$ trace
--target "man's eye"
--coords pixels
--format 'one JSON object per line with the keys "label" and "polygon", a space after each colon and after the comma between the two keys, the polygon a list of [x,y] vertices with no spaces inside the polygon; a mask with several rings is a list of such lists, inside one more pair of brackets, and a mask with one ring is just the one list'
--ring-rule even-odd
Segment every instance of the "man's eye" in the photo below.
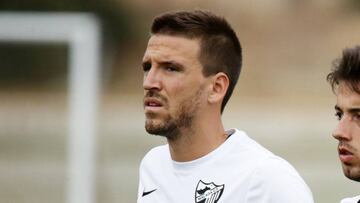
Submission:
{"label": "man's eye", "polygon": [[177,70],[179,69],[174,66],[166,66],[166,70],[170,72],[172,72],[179,71]]}
{"label": "man's eye", "polygon": [[143,71],[145,72],[149,71],[151,67],[151,63],[143,63],[142,67],[143,65]]}
{"label": "man's eye", "polygon": [[337,112],[336,111],[335,116],[337,119],[337,120],[341,120],[342,116],[342,113],[341,112]]}
{"label": "man's eye", "polygon": [[354,116],[354,119],[358,121],[360,121],[360,114],[356,113]]}

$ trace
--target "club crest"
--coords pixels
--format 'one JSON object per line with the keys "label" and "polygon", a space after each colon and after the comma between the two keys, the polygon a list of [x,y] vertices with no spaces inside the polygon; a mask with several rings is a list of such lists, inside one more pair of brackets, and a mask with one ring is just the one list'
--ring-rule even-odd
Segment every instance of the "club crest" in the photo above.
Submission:
{"label": "club crest", "polygon": [[212,182],[210,183],[206,183],[200,180],[197,185],[195,195],[195,203],[217,203],[221,196],[224,190],[224,184],[220,185],[216,185],[216,184]]}

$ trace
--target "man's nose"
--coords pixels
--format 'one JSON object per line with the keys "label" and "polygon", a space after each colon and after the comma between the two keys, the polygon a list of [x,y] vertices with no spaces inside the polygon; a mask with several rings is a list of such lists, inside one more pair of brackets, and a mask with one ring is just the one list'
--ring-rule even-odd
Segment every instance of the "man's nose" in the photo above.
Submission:
{"label": "man's nose", "polygon": [[160,90],[161,88],[161,77],[159,71],[154,67],[151,68],[151,69],[144,73],[143,86],[144,90]]}
{"label": "man's nose", "polygon": [[340,119],[340,120],[336,127],[333,131],[332,136],[336,139],[340,141],[340,140],[344,140],[348,141],[352,139],[352,132],[351,128],[352,128],[351,122],[351,118],[344,116]]}

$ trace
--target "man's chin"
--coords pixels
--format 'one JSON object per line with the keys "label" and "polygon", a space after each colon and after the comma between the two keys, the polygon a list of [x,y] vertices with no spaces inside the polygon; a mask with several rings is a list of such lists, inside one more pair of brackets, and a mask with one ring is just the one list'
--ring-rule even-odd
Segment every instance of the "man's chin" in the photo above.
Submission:
{"label": "man's chin", "polygon": [[352,166],[343,166],[343,171],[346,177],[354,181],[360,182],[360,170],[359,168],[355,168],[357,169],[350,167]]}
{"label": "man's chin", "polygon": [[166,131],[166,129],[163,123],[162,122],[158,122],[151,119],[147,119],[145,124],[145,128],[148,133],[154,135],[158,135],[162,136]]}
{"label": "man's chin", "polygon": [[170,123],[161,123],[149,122],[147,121],[145,125],[145,128],[146,130],[149,134],[161,136],[172,139],[174,136],[174,134],[177,134],[177,127],[176,129],[175,125],[171,125]]}
{"label": "man's chin", "polygon": [[344,175],[351,180],[355,181],[360,182],[360,175],[359,174],[355,176],[351,175]]}
{"label": "man's chin", "polygon": [[152,127],[145,126],[145,128],[147,132],[148,133],[152,135],[157,135],[162,136],[162,133],[161,129],[156,128]]}
{"label": "man's chin", "polygon": [[162,136],[164,137],[168,137],[169,133],[170,135],[169,130],[161,128],[147,127],[145,127],[145,128],[147,132],[148,133],[152,135]]}

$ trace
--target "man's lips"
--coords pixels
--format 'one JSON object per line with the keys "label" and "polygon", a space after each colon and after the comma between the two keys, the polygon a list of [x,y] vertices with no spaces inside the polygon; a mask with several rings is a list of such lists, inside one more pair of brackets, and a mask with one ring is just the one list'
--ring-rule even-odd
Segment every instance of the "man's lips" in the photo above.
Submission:
{"label": "man's lips", "polygon": [[159,99],[153,98],[145,98],[144,101],[144,108],[147,109],[151,109],[158,108],[163,106],[163,104]]}
{"label": "man's lips", "polygon": [[338,150],[340,160],[345,163],[350,162],[354,157],[353,153],[348,149],[343,147],[339,147]]}

